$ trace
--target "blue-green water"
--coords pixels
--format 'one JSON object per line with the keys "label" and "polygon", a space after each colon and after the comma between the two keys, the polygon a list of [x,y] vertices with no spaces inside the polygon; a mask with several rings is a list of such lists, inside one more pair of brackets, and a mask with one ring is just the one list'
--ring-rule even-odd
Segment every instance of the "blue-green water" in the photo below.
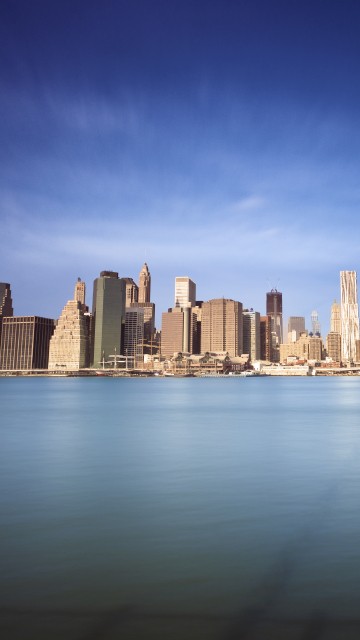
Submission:
{"label": "blue-green water", "polygon": [[360,379],[339,378],[269,379],[4,379],[0,379],[1,573],[0,630],[4,639],[68,640],[168,638],[205,639],[359,639],[360,630]]}

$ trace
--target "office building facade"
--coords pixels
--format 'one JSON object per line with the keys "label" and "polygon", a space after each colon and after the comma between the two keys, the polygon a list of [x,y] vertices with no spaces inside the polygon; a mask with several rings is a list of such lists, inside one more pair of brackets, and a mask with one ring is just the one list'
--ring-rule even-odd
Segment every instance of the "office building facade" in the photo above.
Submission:
{"label": "office building facade", "polygon": [[227,353],[231,356],[240,356],[243,352],[243,327],[242,304],[243,303],[229,299],[220,298],[211,300],[203,303],[202,308],[201,341],[201,353],[211,352],[220,353]]}
{"label": "office building facade", "polygon": [[281,344],[283,341],[283,308],[282,293],[277,291],[276,289],[272,289],[271,291],[266,294],[266,315],[270,316],[271,320],[272,327],[272,331],[276,336],[277,344]]}
{"label": "office building facade", "polygon": [[143,363],[144,347],[144,307],[134,306],[126,309],[125,320],[124,349],[124,355],[128,358],[130,358],[135,367]]}
{"label": "office building facade", "polygon": [[301,333],[305,332],[305,317],[293,316],[288,318],[288,328],[287,343],[296,342],[299,337]]}
{"label": "office building facade", "polygon": [[260,359],[260,313],[253,311],[243,311],[243,353],[248,354],[251,362],[253,362]]}
{"label": "office building facade", "polygon": [[175,307],[182,307],[182,308],[195,306],[196,302],[196,284],[188,277],[175,277]]}
{"label": "office building facade", "polygon": [[332,361],[340,365],[341,361],[341,337],[340,333],[331,331],[327,334],[326,346],[327,356],[332,359]]}
{"label": "office building facade", "polygon": [[131,304],[135,304],[138,302],[138,298],[139,288],[136,284],[132,278],[126,277],[127,278],[123,278],[123,279],[125,283],[125,304],[126,308],[129,308]]}
{"label": "office building facade", "polygon": [[21,370],[44,369],[48,369],[49,349],[50,340],[54,332],[55,324],[53,319],[44,318],[36,316],[12,316],[3,318],[0,355],[0,368],[3,370]]}
{"label": "office building facade", "polygon": [[175,307],[162,314],[161,347],[161,354],[166,357],[170,357],[179,352],[193,354],[194,338],[196,327],[197,316],[192,311],[191,307]]}
{"label": "office building facade", "polygon": [[272,360],[272,345],[271,322],[271,318],[268,316],[260,316],[260,359],[264,361],[271,362]]}
{"label": "office building facade", "polygon": [[119,278],[117,272],[107,271],[102,271],[99,278],[94,280],[93,297],[91,341],[91,365],[96,368],[102,364],[108,361],[110,356],[119,355],[122,353],[122,324],[125,323],[125,282]]}
{"label": "office building facade", "polygon": [[2,322],[3,317],[13,317],[13,309],[11,292],[10,283],[0,283],[0,346],[1,344]]}

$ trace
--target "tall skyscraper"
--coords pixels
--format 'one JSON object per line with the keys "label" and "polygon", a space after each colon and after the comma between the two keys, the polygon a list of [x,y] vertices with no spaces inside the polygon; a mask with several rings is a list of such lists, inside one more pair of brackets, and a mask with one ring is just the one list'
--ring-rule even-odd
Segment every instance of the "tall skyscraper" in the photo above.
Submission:
{"label": "tall skyscraper", "polygon": [[338,304],[336,300],[335,299],[331,307],[330,328],[330,332],[335,333],[341,334],[341,308],[339,302]]}
{"label": "tall skyscraper", "polygon": [[195,306],[196,302],[196,284],[188,277],[175,277],[175,307],[191,307]]}
{"label": "tall skyscraper", "polygon": [[49,346],[50,340],[54,330],[54,320],[35,316],[9,316],[3,318],[2,337],[0,355],[0,368],[3,370],[17,370],[48,369]]}
{"label": "tall skyscraper", "polygon": [[13,316],[13,310],[11,292],[10,284],[6,283],[0,283],[0,318]]}
{"label": "tall skyscraper", "polygon": [[243,328],[242,303],[229,299],[220,298],[211,300],[203,303],[202,308],[201,347],[201,352],[229,353],[230,356],[237,356],[243,354]]}
{"label": "tall skyscraper", "polygon": [[276,336],[277,344],[283,343],[283,319],[282,314],[283,310],[282,305],[282,293],[277,291],[276,289],[272,289],[271,291],[266,294],[266,313],[271,319],[272,331]]}
{"label": "tall skyscraper", "polygon": [[301,333],[305,332],[305,317],[292,316],[294,317],[289,317],[288,322],[288,343],[296,342],[299,337]]}
{"label": "tall skyscraper", "polygon": [[268,362],[272,362],[272,346],[271,323],[271,318],[268,316],[260,316],[260,359]]}
{"label": "tall skyscraper", "polygon": [[311,313],[311,321],[312,331],[313,335],[320,335],[321,333],[321,326],[319,320],[318,312],[314,309]]}
{"label": "tall skyscraper", "polygon": [[135,302],[130,304],[130,309],[135,308],[143,308],[144,326],[144,342],[146,346],[144,348],[144,353],[150,353],[151,349],[151,345],[154,338],[155,324],[155,304],[151,302],[145,303]]}
{"label": "tall skyscraper", "polygon": [[253,362],[260,359],[260,313],[253,311],[243,311],[243,353],[248,354],[251,362]]}
{"label": "tall skyscraper", "polygon": [[139,275],[138,302],[143,303],[149,303],[151,299],[151,275],[149,271],[147,263],[144,263]]}
{"label": "tall skyscraper", "polygon": [[122,342],[121,337],[122,325],[125,321],[125,282],[119,278],[117,272],[107,271],[103,271],[98,278],[94,280],[91,341],[91,360],[92,366],[97,367],[104,361],[108,361],[110,355],[118,354],[119,356],[122,351]]}
{"label": "tall skyscraper", "polygon": [[341,306],[341,331],[342,361],[345,363],[350,363],[356,361],[356,342],[359,338],[359,321],[357,291],[357,275],[355,271],[340,271],[340,278]]}
{"label": "tall skyscraper", "polygon": [[2,321],[3,317],[13,317],[13,310],[11,292],[10,284],[6,283],[0,283],[0,347],[1,345]]}
{"label": "tall skyscraper", "polygon": [[138,302],[138,298],[139,288],[136,284],[132,278],[127,277],[123,279],[125,283],[126,293],[126,308],[129,308],[131,304],[137,303]]}
{"label": "tall skyscraper", "polygon": [[79,302],[81,306],[81,308],[83,312],[87,312],[88,310],[85,299],[86,295],[86,286],[84,280],[83,282],[79,276],[75,285],[74,294],[74,300]]}
{"label": "tall skyscraper", "polygon": [[67,302],[61,314],[50,342],[48,369],[53,370],[65,369],[69,370],[78,370],[89,366],[89,351],[90,347],[89,340],[89,314],[85,314],[87,308],[85,304],[85,284],[79,278],[75,286],[74,299]]}

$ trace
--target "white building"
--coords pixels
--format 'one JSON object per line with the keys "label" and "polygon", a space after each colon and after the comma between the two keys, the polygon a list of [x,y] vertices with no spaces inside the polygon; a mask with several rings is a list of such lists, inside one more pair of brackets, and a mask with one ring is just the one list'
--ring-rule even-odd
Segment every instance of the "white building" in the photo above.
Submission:
{"label": "white building", "polygon": [[253,311],[243,311],[243,353],[249,354],[250,360],[252,362],[260,359],[260,313]]}
{"label": "white building", "polygon": [[356,361],[356,342],[359,338],[359,318],[357,296],[357,275],[355,271],[340,271],[340,278],[341,308],[341,334],[342,362],[349,363]]}
{"label": "white building", "polygon": [[196,284],[188,277],[175,277],[175,307],[182,307],[182,308],[195,306],[196,298]]}

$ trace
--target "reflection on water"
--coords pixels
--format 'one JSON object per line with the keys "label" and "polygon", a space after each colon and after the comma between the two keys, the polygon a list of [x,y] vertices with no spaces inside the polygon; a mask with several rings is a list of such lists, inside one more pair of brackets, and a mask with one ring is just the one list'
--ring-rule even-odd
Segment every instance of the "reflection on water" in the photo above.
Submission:
{"label": "reflection on water", "polygon": [[358,549],[360,518],[358,513],[360,461],[359,437],[360,379],[293,379],[177,380],[89,379],[0,380],[2,414],[0,451],[1,509],[1,637],[18,639],[67,638],[263,638],[359,638],[358,604],[360,559]]}

